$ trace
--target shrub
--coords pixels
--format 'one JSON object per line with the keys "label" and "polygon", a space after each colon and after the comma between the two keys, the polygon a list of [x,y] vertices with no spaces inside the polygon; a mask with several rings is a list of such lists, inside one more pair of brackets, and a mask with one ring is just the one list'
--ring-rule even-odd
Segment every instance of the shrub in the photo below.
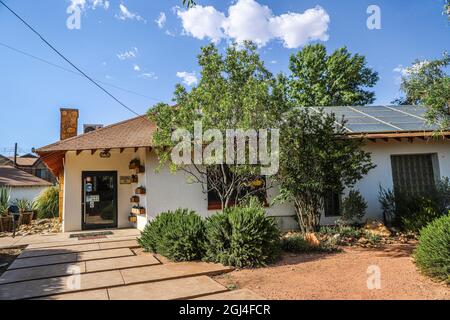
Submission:
{"label": "shrub", "polygon": [[37,217],[40,219],[57,217],[59,214],[59,186],[53,186],[45,189],[37,196],[34,202],[34,208],[37,212]]}
{"label": "shrub", "polygon": [[448,178],[444,178],[437,184],[436,188],[425,194],[415,195],[395,193],[390,190],[386,190],[380,188],[379,200],[383,210],[383,214],[392,225],[406,231],[418,232],[430,222],[448,213],[450,202],[450,183]]}
{"label": "shrub", "polygon": [[414,258],[416,263],[423,273],[437,279],[442,280],[450,284],[450,216],[448,213],[447,215],[437,219],[421,230],[419,238],[419,243],[414,254]]}
{"label": "shrub", "polygon": [[139,240],[140,244],[145,250],[160,254],[174,261],[188,261],[201,259],[203,255],[204,229],[204,222],[195,212],[187,209],[178,209],[174,212],[170,211],[162,213],[153,220],[147,224]]}
{"label": "shrub", "polygon": [[356,222],[361,220],[365,216],[367,208],[367,203],[362,196],[359,191],[351,190],[348,195],[348,196],[343,199],[342,206],[341,219],[346,222]]}
{"label": "shrub", "polygon": [[333,243],[327,242],[326,243],[322,242],[319,246],[313,246],[305,240],[304,236],[298,235],[288,237],[281,239],[281,249],[284,251],[294,253],[299,253],[322,252],[334,252],[339,250]]}
{"label": "shrub", "polygon": [[236,207],[228,209],[223,212],[215,214],[207,219],[206,224],[206,249],[205,260],[238,267],[256,267],[263,266],[277,258],[280,251],[280,235],[278,227],[273,217],[268,217],[260,204],[255,200],[245,207]]}

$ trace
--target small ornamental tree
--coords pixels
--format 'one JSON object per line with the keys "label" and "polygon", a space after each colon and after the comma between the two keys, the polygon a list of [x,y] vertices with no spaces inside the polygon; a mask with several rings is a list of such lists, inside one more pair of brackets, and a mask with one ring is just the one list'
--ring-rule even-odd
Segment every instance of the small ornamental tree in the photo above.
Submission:
{"label": "small ornamental tree", "polygon": [[[202,131],[206,133],[211,129],[220,131],[220,137],[212,136],[205,143],[219,142],[218,137],[225,142],[227,130],[238,130],[245,132],[253,130],[278,128],[282,115],[288,109],[283,76],[274,77],[265,67],[257,52],[254,44],[247,42],[241,46],[231,45],[223,56],[213,44],[203,47],[198,59],[201,70],[201,77],[198,84],[189,92],[181,85],[177,85],[174,94],[175,107],[165,104],[158,104],[148,112],[149,117],[157,123],[158,129],[153,137],[161,164],[170,164],[171,170],[181,170],[188,174],[188,178],[191,182],[201,184],[204,193],[214,192],[220,200],[222,209],[239,202],[245,193],[248,197],[254,192],[258,192],[258,188],[251,188],[253,182],[257,181],[263,165],[259,159],[255,164],[248,161],[244,164],[229,160],[224,148],[221,153],[217,148],[206,157],[211,162],[174,163],[172,155],[174,150],[191,160],[191,152],[183,152],[189,148],[178,148],[180,140],[172,141],[174,131],[181,128],[189,133],[181,139],[187,147],[193,147],[194,157],[199,144],[195,134],[195,123],[201,123]],[[207,151],[200,143],[200,153],[205,155]]]}
{"label": "small ornamental tree", "polygon": [[318,231],[320,219],[324,209],[324,199],[330,192],[341,194],[345,188],[350,188],[374,167],[371,162],[370,153],[362,151],[360,140],[345,138],[344,120],[338,126],[334,114],[325,114],[322,109],[318,112],[305,108],[298,108],[287,113],[280,134],[280,168],[278,176],[281,191],[278,200],[291,201],[294,205],[301,231],[306,232]]}

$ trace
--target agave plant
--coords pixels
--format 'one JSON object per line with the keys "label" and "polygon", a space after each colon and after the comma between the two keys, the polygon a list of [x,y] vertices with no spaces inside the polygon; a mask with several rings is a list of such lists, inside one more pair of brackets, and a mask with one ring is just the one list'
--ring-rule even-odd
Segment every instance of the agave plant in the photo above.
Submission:
{"label": "agave plant", "polygon": [[10,188],[2,187],[0,187],[0,215],[2,216],[6,216],[8,213],[9,206],[10,196],[11,191]]}
{"label": "agave plant", "polygon": [[45,189],[38,195],[34,202],[34,208],[37,212],[38,219],[49,218],[53,218],[58,216],[59,210],[59,186],[53,186]]}
{"label": "agave plant", "polygon": [[20,213],[29,212],[33,211],[34,203],[33,201],[26,199],[16,199],[15,202],[15,204],[18,208]]}

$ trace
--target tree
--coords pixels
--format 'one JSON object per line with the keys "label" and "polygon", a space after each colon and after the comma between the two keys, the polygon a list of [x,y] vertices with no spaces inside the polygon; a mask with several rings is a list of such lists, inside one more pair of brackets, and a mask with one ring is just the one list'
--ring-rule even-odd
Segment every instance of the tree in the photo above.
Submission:
{"label": "tree", "polygon": [[444,7],[444,11],[443,13],[448,16],[449,20],[450,18],[450,0],[446,0],[446,3]]}
{"label": "tree", "polygon": [[426,116],[429,123],[438,125],[443,130],[450,128],[450,75],[446,73],[446,69],[450,64],[450,56],[445,52],[442,58],[430,61],[426,60],[422,61],[417,60],[413,65],[405,70],[405,76],[402,77],[401,90],[406,94],[401,104],[423,105],[428,108]]}
{"label": "tree", "polygon": [[[246,41],[242,46],[232,45],[226,51],[225,56],[221,55],[213,44],[203,47],[198,59],[201,70],[201,78],[198,84],[189,93],[181,84],[176,86],[174,97],[175,107],[164,104],[159,104],[149,111],[149,115],[158,125],[158,129],[153,138],[156,145],[161,164],[169,163],[173,170],[181,170],[187,173],[192,182],[201,183],[204,193],[213,192],[220,198],[222,209],[232,204],[239,202],[243,194],[248,195],[258,192],[258,188],[252,188],[253,182],[257,180],[262,164],[258,163],[252,164],[225,163],[216,160],[225,159],[225,152],[214,153],[210,163],[175,164],[170,157],[178,141],[172,141],[172,134],[175,129],[184,129],[191,133],[186,144],[190,146],[195,144],[193,135],[195,121],[201,121],[203,133],[210,129],[218,129],[224,138],[227,129],[255,130],[271,128],[277,128],[287,107],[282,76],[275,78],[265,67],[256,51],[256,45]],[[211,142],[219,139],[215,136]]]}
{"label": "tree", "polygon": [[366,66],[366,61],[365,57],[358,54],[351,55],[345,47],[337,50],[328,56],[325,46],[320,44],[306,46],[296,54],[291,56],[289,66],[290,72],[288,84],[290,97],[297,106],[327,106],[350,105],[364,105],[373,103],[375,96],[374,92],[366,90],[375,86],[379,78],[377,73]]}
{"label": "tree", "polygon": [[193,0],[183,0],[183,5],[188,6],[186,7],[190,8],[196,5],[196,2]]}
{"label": "tree", "polygon": [[345,138],[344,121],[337,127],[334,114],[326,114],[322,110],[314,111],[309,108],[297,108],[287,113],[281,130],[280,147],[281,152],[279,173],[277,179],[280,185],[280,195],[277,200],[293,202],[300,228],[304,232],[316,231],[319,227],[321,215],[324,209],[324,200],[329,193],[341,194],[345,188],[350,188],[374,167],[371,162],[370,153],[363,151],[359,140]]}

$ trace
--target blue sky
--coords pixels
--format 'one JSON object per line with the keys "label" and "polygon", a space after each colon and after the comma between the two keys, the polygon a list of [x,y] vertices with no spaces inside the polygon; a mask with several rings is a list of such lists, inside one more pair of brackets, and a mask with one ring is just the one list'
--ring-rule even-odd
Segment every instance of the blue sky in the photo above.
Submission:
{"label": "blue sky", "polygon": [[[197,14],[179,13],[182,0],[84,0],[72,0],[81,10],[81,29],[67,29],[69,0],[4,0],[17,12],[84,71],[97,80],[135,92],[134,94],[105,85],[113,94],[138,113],[143,113],[151,106],[159,101],[170,102],[175,84],[181,82],[192,83],[198,75],[196,58],[201,46],[215,40],[223,51],[229,41],[248,36],[260,41],[260,53],[268,68],[275,73],[287,71],[288,58],[308,42],[323,42],[330,51],[346,45],[351,52],[365,55],[370,66],[380,74],[380,80],[375,89],[378,104],[387,104],[400,95],[398,66],[409,66],[416,58],[429,59],[441,56],[443,51],[450,51],[450,22],[441,14],[444,0],[347,0],[343,1],[329,0],[259,0],[253,4],[252,23],[246,23],[248,15],[242,16],[242,9],[231,17],[227,9],[250,0],[228,1],[198,0]],[[109,124],[134,116],[82,77],[59,69],[13,51],[1,45],[5,44],[69,69],[71,68],[4,8],[0,5],[0,153],[4,153],[17,141],[22,152],[54,142],[59,138],[59,107],[74,107],[80,110],[80,127],[85,123]],[[381,10],[381,30],[369,30],[366,25],[368,5],[377,4]],[[279,26],[257,23],[262,13],[278,21]],[[215,28],[218,19],[229,24],[228,31]],[[162,12],[166,17],[156,23]]]}

